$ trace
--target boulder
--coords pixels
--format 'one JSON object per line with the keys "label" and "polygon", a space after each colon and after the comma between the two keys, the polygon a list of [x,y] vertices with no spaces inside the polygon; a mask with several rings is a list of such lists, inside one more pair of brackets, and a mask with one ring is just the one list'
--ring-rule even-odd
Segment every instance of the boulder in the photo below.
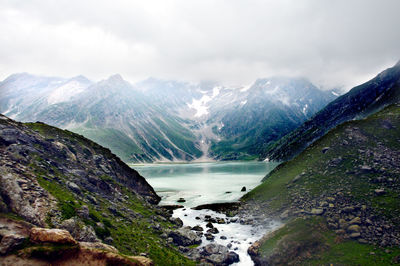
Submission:
{"label": "boulder", "polygon": [[230,251],[227,255],[225,261],[225,263],[229,264],[233,264],[234,263],[239,262],[240,258],[239,260],[239,255],[236,253],[232,251]]}
{"label": "boulder", "polygon": [[80,242],[79,244],[81,248],[94,249],[99,249],[111,252],[118,253],[118,250],[114,247],[110,245],[105,244],[100,242]]}
{"label": "boulder", "polygon": [[45,242],[61,244],[70,244],[75,245],[79,243],[71,236],[71,235],[67,230],[57,229],[50,229],[35,227],[33,227],[30,231],[30,239],[35,242]]}
{"label": "boulder", "polygon": [[204,256],[205,256],[206,260],[214,265],[225,265],[234,263],[239,261],[239,256],[234,252],[229,252],[228,248],[222,245],[216,244],[212,243],[214,244],[209,244],[205,246],[200,250],[200,254]]}
{"label": "boulder", "polygon": [[2,237],[0,244],[0,254],[4,254],[3,255],[11,251],[15,248],[22,244],[26,238],[26,237],[11,232],[11,233],[6,235]]}
{"label": "boulder", "polygon": [[246,187],[244,185],[241,190],[241,192],[246,192]]}
{"label": "boulder", "polygon": [[75,218],[71,218],[66,220],[65,220],[61,223],[60,228],[63,229],[67,230],[76,240],[86,242],[99,242],[100,240],[98,239],[94,230],[91,225],[86,225]]}
{"label": "boulder", "polygon": [[180,246],[187,246],[199,244],[201,243],[201,238],[194,232],[190,229],[185,227],[174,231],[170,231],[168,237],[172,238],[174,243]]}
{"label": "boulder", "polygon": [[211,243],[213,244],[209,244],[203,247],[200,252],[202,255],[206,255],[219,254],[225,254],[229,252],[228,248],[222,245]]}
{"label": "boulder", "polygon": [[175,218],[171,217],[169,220],[173,223],[180,227],[184,226],[183,225],[183,221],[178,217],[179,218]]}

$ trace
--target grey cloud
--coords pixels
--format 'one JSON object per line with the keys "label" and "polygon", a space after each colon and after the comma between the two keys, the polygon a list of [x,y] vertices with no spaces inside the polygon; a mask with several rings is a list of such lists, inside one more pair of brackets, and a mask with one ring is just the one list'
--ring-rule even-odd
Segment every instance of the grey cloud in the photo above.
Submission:
{"label": "grey cloud", "polygon": [[109,1],[43,0],[21,1],[0,1],[0,78],[17,71],[54,75],[69,75],[84,74],[96,80],[117,72],[132,81],[150,76],[191,81],[213,80],[228,84],[248,84],[257,78],[277,75],[304,76],[327,88],[343,85],[348,88],[366,80],[400,59],[400,32],[397,28],[400,23],[400,2],[395,0],[369,1],[354,0],[258,1],[210,1],[127,1],[121,0]]}

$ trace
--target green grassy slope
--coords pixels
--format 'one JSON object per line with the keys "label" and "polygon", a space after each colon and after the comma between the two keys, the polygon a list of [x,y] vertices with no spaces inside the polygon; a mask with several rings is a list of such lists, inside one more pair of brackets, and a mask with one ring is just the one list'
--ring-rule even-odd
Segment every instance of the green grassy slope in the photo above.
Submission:
{"label": "green grassy slope", "polygon": [[[293,247],[300,241],[317,243],[308,247],[298,249],[292,257],[292,261],[313,264],[331,263],[361,265],[377,265],[391,262],[400,252],[397,242],[400,230],[400,164],[400,105],[393,105],[363,120],[347,122],[332,130],[292,160],[280,165],[264,178],[264,182],[243,197],[243,201],[249,205],[254,204],[260,205],[272,215],[278,215],[286,211],[289,218],[300,217],[279,230],[271,240],[263,240],[260,249],[260,257],[272,260],[280,252],[287,249],[288,242]],[[351,235],[347,228],[355,217],[360,217],[360,235]],[[315,222],[317,216],[319,226],[302,236],[302,232],[306,232],[302,224]],[[314,209],[324,211],[322,216],[311,215]],[[391,247],[386,255],[381,255],[384,249],[377,246]],[[384,192],[378,193],[382,188]],[[310,256],[304,256],[308,252]]]}

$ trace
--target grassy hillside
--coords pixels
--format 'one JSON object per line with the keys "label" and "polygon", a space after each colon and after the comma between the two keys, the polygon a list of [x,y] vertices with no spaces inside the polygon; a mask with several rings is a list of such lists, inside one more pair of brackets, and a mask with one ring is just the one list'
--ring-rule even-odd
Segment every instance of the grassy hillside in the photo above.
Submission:
{"label": "grassy hillside", "polygon": [[278,255],[283,252],[293,254],[282,264],[301,261],[306,264],[318,264],[331,263],[361,265],[371,265],[388,264],[398,260],[400,239],[400,166],[400,105],[392,105],[366,119],[344,123],[331,131],[292,160],[282,164],[264,178],[263,183],[244,196],[243,201],[250,207],[255,204],[271,214],[291,221],[272,236],[267,237],[259,243],[258,259],[277,262]]}

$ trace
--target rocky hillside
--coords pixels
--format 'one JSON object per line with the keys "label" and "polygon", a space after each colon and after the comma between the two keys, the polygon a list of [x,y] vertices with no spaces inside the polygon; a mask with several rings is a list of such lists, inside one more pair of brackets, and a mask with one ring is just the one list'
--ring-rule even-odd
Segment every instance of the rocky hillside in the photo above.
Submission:
{"label": "rocky hillside", "polygon": [[400,104],[394,104],[365,119],[345,123],[332,130],[292,160],[281,164],[264,179],[263,183],[250,192],[243,198],[245,211],[260,216],[274,216],[285,221],[285,225],[275,232],[266,236],[251,247],[249,252],[258,264],[273,265],[301,264],[306,265],[386,265],[400,263],[400,129]]}
{"label": "rocky hillside", "polygon": [[[0,250],[3,255],[1,261],[12,261],[7,265],[14,265],[18,259],[38,260],[47,254],[50,260],[73,253],[81,257],[88,253],[87,249],[95,249],[90,256],[101,258],[104,264],[115,262],[128,263],[124,258],[118,255],[118,251],[129,256],[141,254],[150,258],[155,264],[164,265],[191,264],[191,261],[179,254],[176,247],[168,243],[167,237],[171,229],[179,227],[166,211],[153,205],[160,200],[150,185],[134,170],[130,168],[107,149],[81,136],[65,130],[61,130],[41,123],[32,123],[22,124],[0,115],[0,223]],[[37,239],[32,237],[32,227],[43,228],[47,227],[60,229],[60,231],[43,231],[44,236]],[[70,233],[72,240],[68,242],[57,242],[52,238],[57,237],[58,232],[66,238]],[[97,249],[109,249],[112,254],[96,255]],[[108,260],[107,256],[116,257]],[[103,243],[114,246],[110,248]]]}
{"label": "rocky hillside", "polygon": [[346,121],[362,118],[385,107],[386,106],[400,101],[400,60],[395,66],[384,71],[371,80],[350,90],[349,92],[333,101],[324,108],[313,117],[295,130],[268,147],[263,152],[263,158],[267,158],[271,160],[287,160],[292,158],[303,150],[311,143],[321,137],[331,129]]}
{"label": "rocky hillside", "polygon": [[321,91],[306,79],[298,78],[273,77],[256,80],[252,85],[237,92],[231,90],[221,89],[218,98],[212,100],[210,106],[210,113],[206,124],[214,125],[212,129],[217,138],[211,140],[210,153],[212,157],[222,160],[255,159],[270,145],[299,126],[322,108],[336,97],[331,91]]}

